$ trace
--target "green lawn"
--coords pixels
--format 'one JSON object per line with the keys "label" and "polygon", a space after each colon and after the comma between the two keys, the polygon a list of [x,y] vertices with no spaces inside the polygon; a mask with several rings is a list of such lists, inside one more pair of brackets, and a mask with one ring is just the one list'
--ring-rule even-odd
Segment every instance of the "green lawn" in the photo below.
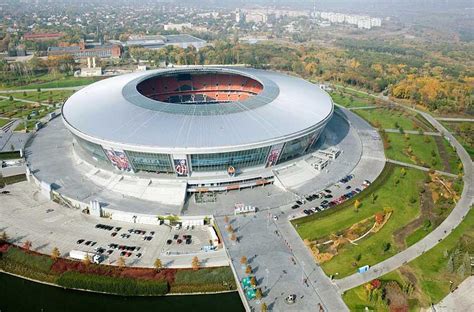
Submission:
{"label": "green lawn", "polygon": [[19,90],[20,89],[27,89],[48,88],[71,87],[87,85],[99,80],[101,78],[89,77],[74,77],[69,75],[63,74],[51,74],[39,74],[34,76],[22,77],[17,77],[13,78],[8,82],[0,85],[0,89],[6,90],[11,89]]}
{"label": "green lawn", "polygon": [[355,110],[354,112],[360,116],[365,119],[373,126],[378,128],[389,129],[401,128],[404,130],[417,130],[421,129],[425,131],[430,131],[433,129],[426,120],[421,116],[415,113],[397,107],[388,109],[390,108],[382,107],[384,108],[379,108],[367,110]]}
{"label": "green lawn", "polygon": [[10,121],[10,119],[8,119],[0,118],[0,127],[2,127],[9,123]]}
{"label": "green lawn", "polygon": [[456,138],[463,146],[469,154],[474,161],[474,122],[447,122],[443,121],[442,123]]}
{"label": "green lawn", "polygon": [[409,235],[405,240],[407,247],[408,247],[414,244],[419,241],[427,235],[428,235],[431,230],[430,228],[426,228],[422,226]]}
{"label": "green lawn", "polygon": [[[401,167],[391,166],[387,169],[388,174],[381,185],[375,190],[371,190],[377,195],[377,199],[373,202],[371,196],[360,197],[361,206],[357,213],[352,205],[338,210],[319,219],[302,220],[294,223],[298,224],[297,231],[303,239],[315,240],[341,231],[362,220],[372,216],[377,212],[382,211],[387,208],[393,210],[393,214],[385,226],[378,232],[362,240],[357,242],[357,246],[349,244],[344,245],[333,259],[322,264],[324,270],[329,276],[338,273],[339,278],[355,273],[357,267],[368,264],[373,265],[393,255],[398,252],[395,246],[392,236],[393,232],[417,217],[420,213],[418,196],[421,185],[426,177],[426,173],[418,170],[406,169],[406,175],[402,178]],[[387,251],[383,251],[383,243],[390,243],[391,247]],[[362,258],[356,262],[355,257],[360,254]]]}
{"label": "green lawn", "polygon": [[[390,142],[390,148],[385,151],[387,158],[399,161],[435,169],[442,170],[444,169],[439,153],[438,149],[433,137],[412,134],[414,135],[392,133],[386,133]],[[416,160],[408,155],[407,151],[411,145],[412,153],[416,156]]]}
{"label": "green lawn", "polygon": [[358,107],[375,106],[375,104],[369,100],[368,99],[364,99],[357,97],[354,96],[341,94],[337,92],[333,92],[330,94],[334,102],[345,107]]}
{"label": "green lawn", "polygon": [[[474,212],[471,206],[471,210],[466,217],[461,223],[449,236],[434,247],[406,265],[401,269],[410,271],[416,279],[415,292],[409,296],[410,310],[419,310],[420,306],[427,307],[432,303],[437,303],[447,295],[450,291],[450,281],[454,281],[453,288],[458,285],[471,274],[467,271],[463,276],[458,269],[460,264],[459,260],[466,251],[472,255],[474,251]],[[362,311],[363,307],[367,306],[378,311],[388,311],[386,307],[376,306],[367,300],[366,292],[363,285],[345,292],[343,298],[351,311]],[[402,284],[407,282],[407,278],[402,275],[399,269],[385,275],[380,278],[382,280],[395,280]],[[455,266],[454,272],[448,272],[448,262],[452,255],[454,255],[458,252],[459,256],[453,258]]]}
{"label": "green lawn", "polygon": [[24,92],[12,93],[11,95],[15,98],[19,99],[23,99],[37,102],[36,101],[48,103],[51,100],[52,103],[61,102],[59,101],[64,101],[74,93],[72,90],[58,90],[54,91],[42,91],[38,92],[36,91]]}

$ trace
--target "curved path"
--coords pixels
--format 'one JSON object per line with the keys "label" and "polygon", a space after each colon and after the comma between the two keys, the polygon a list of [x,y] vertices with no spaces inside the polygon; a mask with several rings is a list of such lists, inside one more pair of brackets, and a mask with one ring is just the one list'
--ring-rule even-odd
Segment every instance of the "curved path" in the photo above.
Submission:
{"label": "curved path", "polygon": [[459,225],[469,211],[474,199],[474,188],[473,163],[468,153],[450,132],[444,128],[442,124],[429,114],[415,109],[406,107],[394,102],[390,101],[391,104],[397,105],[415,111],[421,115],[449,140],[451,144],[456,150],[463,164],[464,170],[464,177],[463,175],[464,187],[460,199],[451,213],[437,228],[420,241],[392,257],[371,267],[367,272],[360,274],[354,274],[345,278],[334,281],[341,292],[348,290],[368,282],[394,270],[423,254],[426,251],[432,248],[448,235],[455,228]]}

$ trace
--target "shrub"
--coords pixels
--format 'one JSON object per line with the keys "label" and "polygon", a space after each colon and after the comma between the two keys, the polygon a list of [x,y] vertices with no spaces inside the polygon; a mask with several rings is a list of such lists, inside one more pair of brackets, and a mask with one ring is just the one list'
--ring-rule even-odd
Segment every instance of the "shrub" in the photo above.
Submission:
{"label": "shrub", "polygon": [[58,285],[69,288],[74,288],[85,289],[94,291],[105,292],[129,296],[132,295],[162,295],[168,293],[168,283],[164,280],[142,280],[127,278],[121,278],[78,273],[78,272],[69,271],[62,274],[57,281]]}

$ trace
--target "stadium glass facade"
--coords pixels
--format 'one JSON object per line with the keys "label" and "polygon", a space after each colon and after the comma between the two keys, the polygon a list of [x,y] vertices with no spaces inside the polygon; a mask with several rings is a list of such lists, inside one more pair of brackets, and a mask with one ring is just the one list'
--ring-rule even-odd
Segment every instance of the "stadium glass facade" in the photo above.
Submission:
{"label": "stadium glass facade", "polygon": [[[263,147],[232,152],[217,153],[195,154],[188,155],[187,157],[190,162],[190,170],[196,172],[205,172],[226,171],[230,165],[237,169],[241,169],[255,167],[265,167],[272,145]],[[125,155],[134,171],[160,172],[163,173],[174,173],[173,154],[139,152],[128,150],[124,150]],[[283,147],[278,158],[277,164],[302,156],[319,137],[321,131],[319,130],[299,138],[286,142]],[[75,139],[80,149],[81,154],[85,154],[100,162],[110,164],[110,161],[101,145],[87,141],[75,135]]]}
{"label": "stadium glass facade", "polygon": [[281,153],[278,163],[280,163],[297,157],[303,154],[309,146],[309,145],[313,139],[315,133],[311,133],[301,138],[300,138],[292,140],[292,141],[285,143],[284,147]]}
{"label": "stadium glass facade", "polygon": [[76,141],[82,150],[91,157],[101,161],[109,162],[101,146],[98,144],[93,143],[85,140],[75,135],[74,136]]}
{"label": "stadium glass facade", "polygon": [[204,172],[211,171],[221,171],[225,170],[230,166],[237,168],[245,168],[264,165],[267,156],[271,146],[259,148],[234,152],[206,154],[195,154],[191,155],[191,166],[193,171],[200,171]]}
{"label": "stadium glass facade", "polygon": [[170,157],[170,155],[166,154],[159,154],[139,152],[129,151],[125,151],[132,165],[135,170],[151,171],[156,172],[168,172],[170,173],[174,171]]}

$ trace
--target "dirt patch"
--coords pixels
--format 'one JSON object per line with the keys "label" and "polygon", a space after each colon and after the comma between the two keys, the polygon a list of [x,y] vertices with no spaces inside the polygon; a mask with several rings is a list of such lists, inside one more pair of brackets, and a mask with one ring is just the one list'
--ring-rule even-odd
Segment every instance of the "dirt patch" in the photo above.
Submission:
{"label": "dirt patch", "polygon": [[439,137],[440,136],[435,136],[434,138],[443,164],[444,171],[449,172],[451,172],[451,167],[449,161],[449,156],[443,141],[443,138]]}
{"label": "dirt patch", "polygon": [[410,268],[406,266],[403,266],[399,268],[399,270],[400,274],[409,281],[409,283],[416,287],[418,282],[416,275],[412,272]]}
{"label": "dirt patch", "polygon": [[394,232],[394,239],[395,243],[399,249],[406,249],[406,244],[405,240],[407,236],[408,236],[421,226],[426,219],[433,223],[434,217],[433,215],[434,205],[431,194],[431,190],[428,184],[423,185],[424,192],[420,196],[420,201],[421,211],[420,216],[409,223],[403,227],[399,229]]}

